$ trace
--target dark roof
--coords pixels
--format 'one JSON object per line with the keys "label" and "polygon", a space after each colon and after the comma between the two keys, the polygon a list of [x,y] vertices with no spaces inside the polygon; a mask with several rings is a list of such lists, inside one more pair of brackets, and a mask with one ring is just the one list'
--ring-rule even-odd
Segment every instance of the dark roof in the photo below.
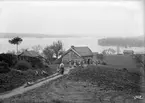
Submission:
{"label": "dark roof", "polygon": [[93,52],[93,55],[97,55],[99,53],[97,52]]}
{"label": "dark roof", "polygon": [[73,45],[72,49],[73,49],[81,56],[92,56],[94,54],[92,52],[87,46],[83,47],[74,47]]}
{"label": "dark roof", "polygon": [[122,52],[135,52],[132,50],[125,50]]}
{"label": "dark roof", "polygon": [[61,57],[62,57],[71,51],[74,51],[77,55],[81,57],[82,56],[93,56],[93,53],[92,52],[87,46],[83,47],[77,47],[71,46],[71,48],[64,53]]}
{"label": "dark roof", "polygon": [[23,52],[19,55],[22,56],[27,56],[32,57],[36,57],[40,56],[37,52],[33,51],[27,51],[27,50]]}
{"label": "dark roof", "polygon": [[123,53],[134,53],[134,51],[132,50],[124,50]]}

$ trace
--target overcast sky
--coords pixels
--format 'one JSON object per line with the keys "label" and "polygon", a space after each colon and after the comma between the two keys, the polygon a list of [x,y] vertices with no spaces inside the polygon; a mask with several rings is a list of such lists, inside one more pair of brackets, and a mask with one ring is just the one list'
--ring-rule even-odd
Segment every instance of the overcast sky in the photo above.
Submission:
{"label": "overcast sky", "polygon": [[16,2],[12,1],[14,2],[0,2],[0,32],[11,33],[31,33],[52,34],[59,35],[63,34],[70,35],[81,35],[102,37],[103,36],[107,37],[114,36],[134,36],[143,35],[143,14],[142,3],[137,1],[135,2],[130,1],[126,2],[80,2],[65,2],[67,1],[54,2],[50,1],[46,2]]}

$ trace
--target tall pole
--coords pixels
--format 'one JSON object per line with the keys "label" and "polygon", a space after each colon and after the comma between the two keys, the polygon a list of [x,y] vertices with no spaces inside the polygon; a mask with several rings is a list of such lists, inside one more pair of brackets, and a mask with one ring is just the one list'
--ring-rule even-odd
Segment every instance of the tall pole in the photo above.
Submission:
{"label": "tall pole", "polygon": [[121,46],[117,45],[117,54],[121,53],[120,52],[120,47]]}

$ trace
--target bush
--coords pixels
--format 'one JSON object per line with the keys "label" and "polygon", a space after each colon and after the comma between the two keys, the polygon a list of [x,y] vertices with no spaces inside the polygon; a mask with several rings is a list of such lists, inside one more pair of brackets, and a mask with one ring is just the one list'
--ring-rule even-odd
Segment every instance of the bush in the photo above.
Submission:
{"label": "bush", "polygon": [[0,92],[3,92],[14,89],[15,88],[20,86],[25,83],[25,75],[20,73],[16,71],[9,71],[11,72],[4,74],[6,73],[1,74],[0,77],[1,84],[0,87],[1,89],[0,90],[3,90],[1,91]]}
{"label": "bush", "polygon": [[29,58],[29,62],[31,63],[34,68],[43,68],[44,66],[41,60],[42,59],[36,58]]}
{"label": "bush", "polygon": [[20,61],[18,61],[18,62],[15,66],[16,69],[19,70],[25,71],[32,68],[31,64],[29,62],[22,60]]}
{"label": "bush", "polygon": [[14,66],[17,60],[16,55],[10,54],[0,54],[0,60],[5,62],[9,64],[8,65],[9,67]]}
{"label": "bush", "polygon": [[128,72],[127,68],[123,68],[122,71],[124,72]]}
{"label": "bush", "polygon": [[[49,67],[48,68],[44,68],[34,69],[36,70],[31,69],[31,66],[30,63],[29,63],[25,61],[19,61],[16,65],[15,68],[16,66],[19,70],[20,67],[20,69],[25,71],[19,71],[15,69],[11,69],[11,71],[7,73],[1,73],[0,76],[0,92],[4,92],[10,90],[11,90],[18,87],[23,85],[24,83],[33,81],[33,82],[37,80],[53,74],[54,73],[56,68],[55,67],[53,71],[53,69]],[[21,67],[23,66],[27,68],[23,69],[25,68],[22,69]],[[38,75],[36,75],[36,71],[38,71]],[[47,73],[43,73],[42,75],[42,71],[44,71]],[[29,67],[30,69],[28,69]]]}
{"label": "bush", "polygon": [[107,63],[103,61],[102,64],[103,65],[107,65]]}
{"label": "bush", "polygon": [[7,63],[3,62],[0,62],[0,73],[6,73],[10,71],[10,70]]}

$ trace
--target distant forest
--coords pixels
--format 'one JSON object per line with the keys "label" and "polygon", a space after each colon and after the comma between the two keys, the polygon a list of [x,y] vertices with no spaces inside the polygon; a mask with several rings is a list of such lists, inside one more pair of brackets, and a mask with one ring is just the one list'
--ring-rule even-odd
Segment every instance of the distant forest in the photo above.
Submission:
{"label": "distant forest", "polygon": [[98,44],[101,46],[114,46],[129,47],[141,47],[145,46],[145,44],[144,39],[132,38],[103,38],[105,39],[100,39],[98,40]]}

